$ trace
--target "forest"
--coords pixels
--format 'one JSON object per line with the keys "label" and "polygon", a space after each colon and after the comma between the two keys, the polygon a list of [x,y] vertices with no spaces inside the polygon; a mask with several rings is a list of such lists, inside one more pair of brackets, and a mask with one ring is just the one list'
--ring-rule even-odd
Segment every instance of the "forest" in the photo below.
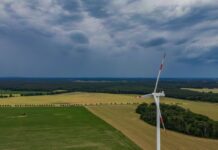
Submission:
{"label": "forest", "polygon": [[[160,104],[161,111],[165,126],[165,128],[171,130],[190,135],[207,138],[218,139],[218,122],[211,119],[206,116],[194,113],[187,109],[185,109],[179,106],[175,105]],[[141,119],[150,124],[156,126],[156,107],[155,103],[148,104],[144,103],[144,104],[139,105],[136,110],[137,113],[140,114],[140,119]]]}
{"label": "forest", "polygon": [[[0,78],[0,90],[23,91],[36,91],[34,92],[22,92],[22,96],[35,95],[54,94],[58,94],[58,92],[53,92],[57,90],[62,90],[66,92],[98,92],[120,94],[145,94],[150,93],[154,90],[155,79],[149,78]],[[160,80],[159,87],[158,91],[164,90],[167,97],[177,98],[182,99],[197,101],[218,102],[218,94],[210,92],[211,93],[204,93],[193,91],[181,89],[182,88],[218,88],[218,79],[178,79],[164,78]]]}

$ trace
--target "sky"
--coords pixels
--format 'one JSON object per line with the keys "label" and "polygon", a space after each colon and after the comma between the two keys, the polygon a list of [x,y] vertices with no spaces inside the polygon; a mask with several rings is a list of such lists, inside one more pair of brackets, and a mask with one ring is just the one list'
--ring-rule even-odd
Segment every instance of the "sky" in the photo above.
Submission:
{"label": "sky", "polygon": [[146,77],[154,77],[156,76],[163,53],[167,53],[165,68],[163,73],[163,77],[218,77],[218,0],[0,0],[0,77]]}

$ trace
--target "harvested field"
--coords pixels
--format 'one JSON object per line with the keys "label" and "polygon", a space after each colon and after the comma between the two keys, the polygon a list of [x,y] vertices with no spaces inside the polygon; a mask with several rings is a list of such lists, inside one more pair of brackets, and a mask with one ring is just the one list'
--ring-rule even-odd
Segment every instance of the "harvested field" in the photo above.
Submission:
{"label": "harvested field", "polygon": [[[137,105],[117,105],[115,106],[88,106],[87,108],[92,112],[119,130],[132,140],[142,148],[146,150],[155,150],[156,128],[144,122],[139,119],[139,115],[135,113],[135,108],[136,110]],[[162,138],[162,149],[165,150],[217,150],[218,142],[218,140],[213,140],[194,137],[170,131],[165,132],[161,130]]]}

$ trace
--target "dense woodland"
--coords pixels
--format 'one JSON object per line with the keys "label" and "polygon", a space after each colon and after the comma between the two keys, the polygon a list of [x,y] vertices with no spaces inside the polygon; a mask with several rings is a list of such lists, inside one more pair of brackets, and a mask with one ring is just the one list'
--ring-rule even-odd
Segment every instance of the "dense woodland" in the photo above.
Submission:
{"label": "dense woodland", "polygon": [[[211,119],[205,116],[194,113],[189,110],[183,108],[176,105],[174,105],[160,104],[162,115],[165,125],[166,129],[168,129],[186,134],[201,137],[209,138],[218,139],[218,122]],[[146,122],[152,125],[156,125],[156,107],[154,103],[150,104],[142,104],[137,107],[136,112],[140,114],[140,118]]]}
{"label": "dense woodland", "polygon": [[[100,92],[120,94],[120,93],[127,94],[144,94],[151,93],[154,87],[155,81],[154,79],[133,78],[127,79],[129,78],[118,78],[114,79],[106,78],[77,79],[61,78],[43,78],[39,79],[27,78],[0,78],[0,90],[25,91],[36,91],[34,92],[22,92],[23,96],[33,95],[56,94],[55,90],[65,90],[65,92],[74,92],[78,91],[85,92]],[[196,101],[218,102],[218,94],[212,93],[203,93],[186,90],[180,88],[218,88],[218,79],[160,79],[160,86],[159,90],[164,89],[167,97],[179,98],[184,99]]]}

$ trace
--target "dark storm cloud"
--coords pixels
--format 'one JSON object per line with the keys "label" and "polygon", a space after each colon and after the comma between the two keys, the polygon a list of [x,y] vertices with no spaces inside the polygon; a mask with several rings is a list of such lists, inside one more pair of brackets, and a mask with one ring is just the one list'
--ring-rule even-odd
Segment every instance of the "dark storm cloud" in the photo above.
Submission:
{"label": "dark storm cloud", "polygon": [[67,14],[60,15],[58,16],[57,23],[63,23],[75,21],[80,21],[84,18],[83,17],[81,13],[82,12],[81,7],[78,1],[74,0],[58,0],[58,5],[59,3],[61,7],[68,12],[70,13],[66,15]]}
{"label": "dark storm cloud", "polygon": [[85,44],[89,43],[89,40],[87,36],[83,33],[79,32],[74,32],[76,33],[71,34],[71,36],[70,36],[73,41],[80,44]]}
{"label": "dark storm cloud", "polygon": [[58,19],[53,22],[56,24],[60,24],[71,23],[73,21],[78,22],[82,21],[83,17],[81,14],[75,13],[73,14],[65,16],[67,15],[61,15],[57,18]]}
{"label": "dark storm cloud", "polygon": [[188,42],[188,39],[182,39],[177,41],[176,40],[175,45],[179,45],[177,46],[184,44]]}
{"label": "dark storm cloud", "polygon": [[[217,65],[218,29],[218,4],[209,0],[196,0],[184,1],[171,0],[164,2],[157,0],[152,1],[142,0],[70,0],[58,0],[44,1],[46,0],[20,1],[13,0],[11,1],[3,0],[0,4],[0,43],[2,46],[0,60],[0,66],[4,71],[0,76],[5,76],[9,75],[18,76],[110,76],[153,76],[159,63],[157,60],[163,51],[167,51],[169,60],[168,63],[173,64],[171,70],[173,70],[179,65],[183,64],[185,69],[192,70],[193,65],[209,66],[214,69]],[[218,71],[214,71],[213,75],[217,75]],[[170,71],[165,74],[172,76]],[[18,68],[13,64],[19,64]],[[184,73],[180,75],[186,76]]]}
{"label": "dark storm cloud", "polygon": [[[32,51],[37,53],[39,51],[44,51],[48,49],[53,45],[49,42],[53,42],[50,39],[51,36],[46,34],[47,33],[41,33],[40,31],[32,30],[33,29],[27,30],[23,30],[11,28],[4,28],[3,30],[4,34],[1,34],[0,37],[2,39],[6,39],[13,43],[18,47],[20,47],[19,51]],[[0,31],[1,33],[1,29],[0,27]],[[38,49],[37,50],[37,51],[34,50]]]}
{"label": "dark storm cloud", "polygon": [[[178,18],[171,20],[167,22],[162,25],[165,29],[174,30],[178,30],[183,28],[187,28],[194,25],[201,23],[203,21],[210,21],[217,20],[218,18],[218,6],[202,6],[200,7],[195,7],[187,14]],[[216,30],[218,28],[217,26]]]}
{"label": "dark storm cloud", "polygon": [[107,9],[108,4],[109,6],[110,1],[106,0],[93,0],[89,1],[85,0],[81,0],[84,5],[86,11],[88,11],[91,15],[92,16],[98,18],[104,18],[109,16]]}
{"label": "dark storm cloud", "polygon": [[160,46],[168,42],[167,41],[165,38],[158,37],[160,38],[151,39],[150,41],[149,41],[142,44],[140,44],[144,47],[153,47]]}
{"label": "dark storm cloud", "polygon": [[205,64],[211,65],[213,64],[217,65],[218,63],[218,47],[212,47],[212,49],[211,47],[209,51],[208,49],[209,52],[205,54],[198,56],[200,57],[192,58],[181,58],[177,60],[183,63],[194,64],[196,64],[194,65]]}
{"label": "dark storm cloud", "polygon": [[67,10],[71,12],[80,12],[81,10],[79,2],[75,0],[58,0],[58,2],[63,8],[63,9]]}

